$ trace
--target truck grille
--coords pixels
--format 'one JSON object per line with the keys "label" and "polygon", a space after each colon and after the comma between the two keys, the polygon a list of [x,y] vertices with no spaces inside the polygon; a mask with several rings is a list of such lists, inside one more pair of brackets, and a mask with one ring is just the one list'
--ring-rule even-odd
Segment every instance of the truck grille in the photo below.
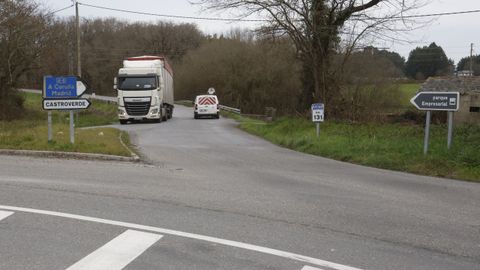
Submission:
{"label": "truck grille", "polygon": [[127,114],[133,116],[143,116],[148,114],[150,106],[150,102],[125,102],[125,106]]}

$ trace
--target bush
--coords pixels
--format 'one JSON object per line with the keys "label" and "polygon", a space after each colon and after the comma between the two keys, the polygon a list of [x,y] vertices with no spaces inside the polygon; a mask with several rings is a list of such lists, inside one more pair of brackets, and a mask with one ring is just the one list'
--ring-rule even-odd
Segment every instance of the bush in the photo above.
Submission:
{"label": "bush", "polygon": [[24,97],[17,92],[10,91],[0,97],[0,120],[6,120],[8,121],[21,118],[23,114],[23,104],[25,100]]}

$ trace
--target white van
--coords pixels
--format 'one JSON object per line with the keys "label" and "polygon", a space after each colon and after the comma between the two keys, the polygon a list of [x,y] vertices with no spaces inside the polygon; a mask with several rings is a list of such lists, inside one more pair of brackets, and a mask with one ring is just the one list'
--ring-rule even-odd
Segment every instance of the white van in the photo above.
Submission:
{"label": "white van", "polygon": [[200,96],[196,96],[194,104],[194,118],[197,119],[201,117],[202,116],[206,116],[215,117],[213,118],[219,119],[219,104],[218,99],[216,95],[198,95]]}

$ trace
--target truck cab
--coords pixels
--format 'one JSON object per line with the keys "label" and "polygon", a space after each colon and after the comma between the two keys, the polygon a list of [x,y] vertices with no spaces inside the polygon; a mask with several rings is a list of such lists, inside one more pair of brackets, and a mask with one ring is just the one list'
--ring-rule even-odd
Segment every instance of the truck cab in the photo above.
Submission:
{"label": "truck cab", "polygon": [[143,56],[139,57],[134,57],[124,60],[123,67],[119,69],[118,75],[114,81],[114,87],[117,91],[118,103],[118,117],[121,124],[125,124],[129,121],[142,120],[152,120],[156,122],[166,121],[172,117],[174,105],[173,98],[173,73],[165,58],[152,56]]}

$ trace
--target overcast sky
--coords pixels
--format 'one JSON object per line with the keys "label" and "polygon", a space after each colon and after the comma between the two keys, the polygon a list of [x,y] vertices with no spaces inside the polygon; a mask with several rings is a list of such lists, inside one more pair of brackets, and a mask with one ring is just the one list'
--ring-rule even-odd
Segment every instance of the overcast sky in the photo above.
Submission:
{"label": "overcast sky", "polygon": [[[409,52],[417,46],[427,45],[433,41],[444,48],[448,57],[454,59],[456,63],[463,57],[469,55],[471,42],[475,44],[475,53],[480,55],[480,13],[440,17],[428,26],[412,32],[408,37],[415,44],[396,44],[391,42],[378,44],[376,46],[389,48],[407,58]],[[231,18],[233,14],[223,13],[215,13],[202,11],[202,6],[192,5],[186,0],[82,0],[81,3],[124,9],[154,13],[172,15],[208,17],[220,17]],[[164,19],[156,17],[96,9],[91,7],[81,6],[80,13],[82,17],[91,18],[104,17],[114,17],[131,21],[154,22],[160,20],[175,22],[188,22],[197,24],[202,31],[209,34],[226,32],[232,28],[255,28],[260,23],[240,23],[216,22],[182,19]],[[472,10],[480,10],[480,0],[432,0],[431,4],[415,12],[419,14]],[[52,10],[57,10],[71,4],[71,0],[36,0]],[[58,16],[69,16],[74,15],[74,8],[57,13]]]}

